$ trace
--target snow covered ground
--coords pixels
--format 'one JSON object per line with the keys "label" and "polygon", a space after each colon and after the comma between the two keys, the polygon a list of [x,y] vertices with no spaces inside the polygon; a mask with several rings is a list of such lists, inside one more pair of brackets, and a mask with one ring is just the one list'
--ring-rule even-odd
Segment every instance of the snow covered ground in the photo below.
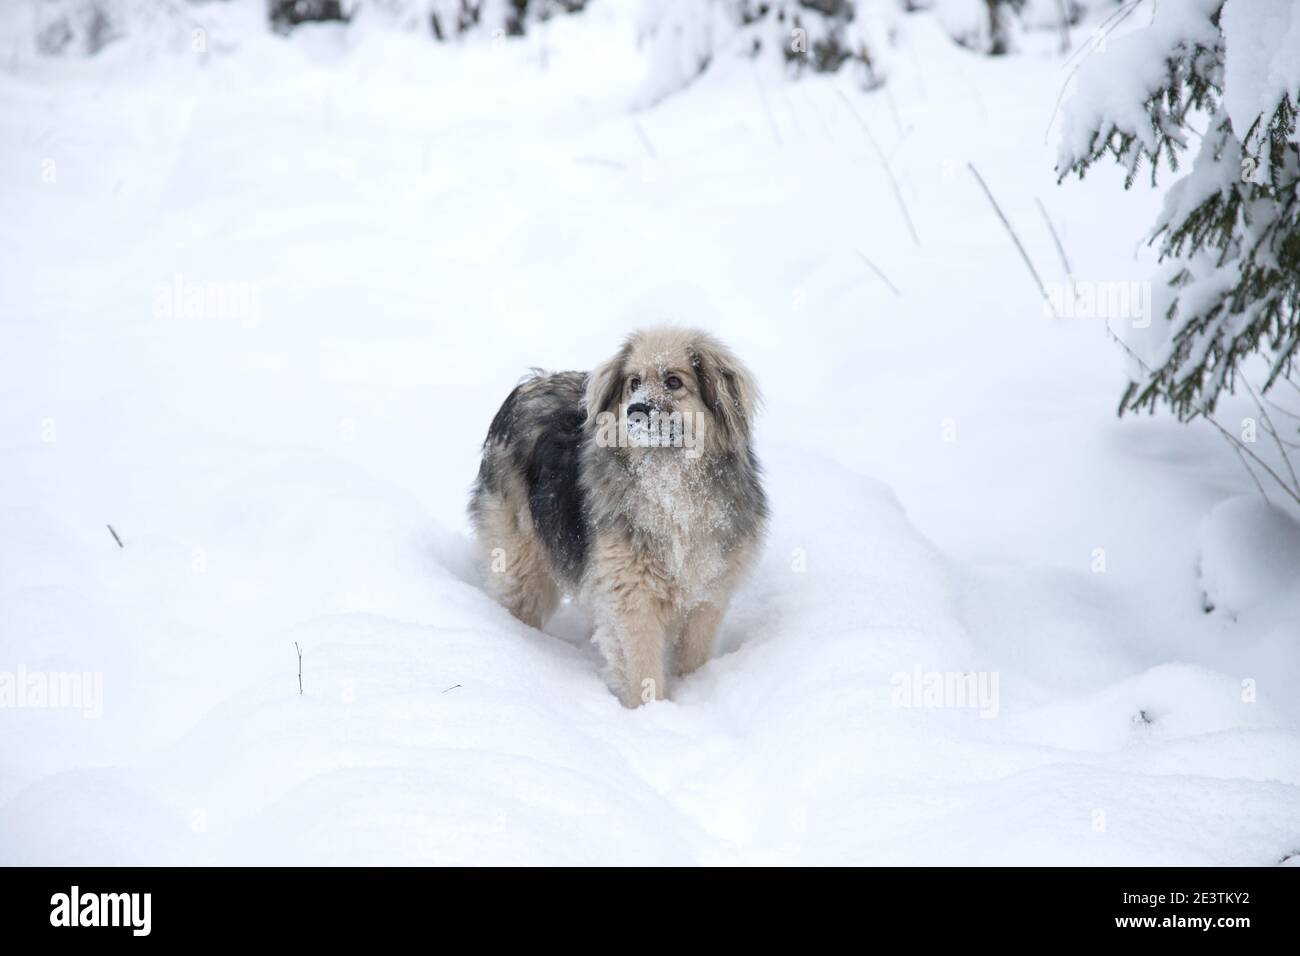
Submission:
{"label": "snow covered ground", "polygon": [[[692,88],[640,111],[647,55],[634,44],[635,4],[604,1],[520,40],[440,46],[372,24],[303,28],[289,40],[248,31],[202,55],[121,41],[90,60],[9,61],[0,84],[0,676],[88,673],[80,706],[41,706],[30,696],[0,709],[0,863],[1021,863],[1274,865],[1300,851],[1300,533],[1294,515],[1266,507],[1230,449],[1207,426],[1114,417],[1124,360],[1096,318],[1052,319],[967,164],[978,167],[1048,282],[1066,278],[1035,199],[1049,210],[1079,278],[1098,283],[1148,280],[1152,255],[1137,245],[1160,196],[1100,170],[1082,184],[1055,185],[1053,108],[1066,75],[1052,34],[1026,37],[1022,54],[993,61],[955,47],[927,14],[903,18],[885,90],[864,95],[841,77],[785,82],[776,71],[725,56]],[[527,367],[588,368],[612,353],[626,330],[654,319],[709,326],[749,361],[766,393],[758,433],[775,515],[764,558],[725,622],[717,657],[663,702],[626,712],[604,686],[580,617],[567,607],[544,634],[515,622],[480,590],[463,513],[483,434],[500,401]],[[858,113],[893,169],[920,241],[914,243],[873,146]],[[194,287],[215,297],[187,309]]]}

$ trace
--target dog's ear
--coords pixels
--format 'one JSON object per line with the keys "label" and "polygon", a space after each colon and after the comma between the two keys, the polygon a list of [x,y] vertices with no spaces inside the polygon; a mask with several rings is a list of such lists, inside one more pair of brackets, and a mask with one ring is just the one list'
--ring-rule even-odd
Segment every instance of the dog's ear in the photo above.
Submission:
{"label": "dog's ear", "polygon": [[584,398],[587,426],[594,425],[600,413],[612,411],[620,395],[624,379],[624,368],[631,351],[630,344],[625,344],[614,357],[598,366],[588,377]]}
{"label": "dog's ear", "polygon": [[749,440],[751,423],[760,400],[752,374],[726,347],[710,337],[702,337],[694,342],[687,352],[700,387],[702,400],[712,413],[727,446],[733,449]]}

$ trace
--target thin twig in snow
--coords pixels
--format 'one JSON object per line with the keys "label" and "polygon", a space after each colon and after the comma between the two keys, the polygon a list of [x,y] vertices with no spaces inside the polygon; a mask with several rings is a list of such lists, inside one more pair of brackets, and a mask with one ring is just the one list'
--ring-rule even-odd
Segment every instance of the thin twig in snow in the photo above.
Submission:
{"label": "thin twig in snow", "polygon": [[1238,374],[1257,407],[1266,430],[1274,439],[1277,444],[1285,466],[1291,479],[1292,487],[1300,493],[1300,482],[1292,465],[1286,448],[1271,419],[1255,391],[1244,374],[1239,371]]}
{"label": "thin twig in snow", "polygon": [[1300,415],[1283,407],[1272,400],[1272,399],[1265,396],[1263,400],[1277,411],[1291,418],[1300,420]]}
{"label": "thin twig in snow", "polygon": [[864,253],[859,250],[855,250],[856,253],[862,260],[889,288],[897,296],[901,298],[902,293],[888,278]]}
{"label": "thin twig in snow", "polygon": [[657,154],[652,142],[639,121],[634,121],[634,128],[637,133],[640,140],[650,159],[657,159]]}
{"label": "thin twig in snow", "polygon": [[1043,282],[1019,238],[980,174],[973,164],[968,162],[968,167],[975,177],[1013,241],[1039,289],[1044,300],[1052,311],[1055,317],[1060,318],[1046,290]]}
{"label": "thin twig in snow", "polygon": [[1232,444],[1258,464],[1277,484],[1284,492],[1298,504],[1300,504],[1300,495],[1294,490],[1262,459],[1242,443],[1203,409],[1200,409],[1202,416],[1214,426]]}
{"label": "thin twig in snow", "polygon": [[1265,504],[1271,504],[1266,491],[1259,479],[1254,472],[1245,456],[1240,449],[1233,442],[1229,441],[1230,446],[1240,459],[1245,469],[1255,485],[1261,496]]}
{"label": "thin twig in snow", "polygon": [[122,540],[111,524],[107,524],[106,526],[112,536],[120,548],[124,548],[124,544]]}
{"label": "thin twig in snow", "polygon": [[301,696],[303,693],[302,668],[302,651],[298,643],[295,640],[294,645],[297,652],[298,662],[298,674],[299,692]]}
{"label": "thin twig in snow", "polygon": [[751,62],[751,69],[758,92],[760,101],[776,145],[782,146],[783,142],[769,104],[763,84],[757,68]]}
{"label": "thin twig in snow", "polygon": [[1072,268],[1062,242],[1042,201],[1036,195],[1035,200],[1052,237],[1068,278],[1073,284],[1073,275]]}
{"label": "thin twig in snow", "polygon": [[887,159],[891,163],[897,154],[902,150],[906,143],[908,137],[910,136],[911,128],[909,127],[898,140],[895,145],[893,150]]}
{"label": "thin twig in snow", "polygon": [[863,117],[859,114],[848,97],[840,88],[836,86],[836,91],[851,113],[862,127],[880,163],[886,174],[909,231],[916,245],[920,246],[920,240],[907,207],[895,178],[887,160],[871,132],[870,128]]}

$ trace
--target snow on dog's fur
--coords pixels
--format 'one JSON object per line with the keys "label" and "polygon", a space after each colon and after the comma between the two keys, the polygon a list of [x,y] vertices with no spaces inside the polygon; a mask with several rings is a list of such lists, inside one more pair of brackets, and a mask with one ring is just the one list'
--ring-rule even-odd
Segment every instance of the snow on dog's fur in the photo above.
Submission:
{"label": "snow on dog's fur", "polygon": [[727,348],[705,332],[664,327],[632,334],[615,356],[592,372],[534,373],[509,395],[491,423],[469,509],[492,592],[517,618],[534,627],[544,626],[565,592],[573,594],[595,621],[594,638],[608,665],[607,677],[627,707],[665,696],[665,669],[684,676],[709,660],[717,627],[739,580],[756,556],[768,512],[750,436],[758,396],[751,375]]}

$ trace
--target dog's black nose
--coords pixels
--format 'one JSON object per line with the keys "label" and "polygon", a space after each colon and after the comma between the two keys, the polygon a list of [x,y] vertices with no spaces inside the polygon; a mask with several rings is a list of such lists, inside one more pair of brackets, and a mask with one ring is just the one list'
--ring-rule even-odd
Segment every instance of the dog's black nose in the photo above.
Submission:
{"label": "dog's black nose", "polygon": [[649,417],[651,410],[650,406],[646,403],[637,402],[629,405],[627,410],[629,417],[633,415],[640,414]]}

